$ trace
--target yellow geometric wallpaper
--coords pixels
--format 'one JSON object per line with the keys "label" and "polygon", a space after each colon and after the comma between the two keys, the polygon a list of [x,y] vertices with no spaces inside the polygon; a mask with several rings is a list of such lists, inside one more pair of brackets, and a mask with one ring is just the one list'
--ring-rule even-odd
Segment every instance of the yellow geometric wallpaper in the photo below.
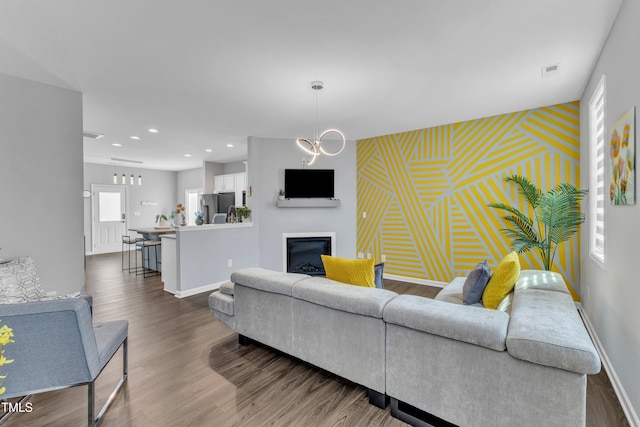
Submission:
{"label": "yellow geometric wallpaper", "polygon": [[[579,105],[578,101],[569,103],[357,141],[357,252],[370,253],[379,261],[385,255],[385,273],[413,278],[448,282],[457,276],[465,276],[477,263],[487,259],[492,270],[510,250],[509,242],[499,230],[506,227],[498,211],[487,207],[488,202],[499,201],[517,205],[521,210],[527,207],[519,201],[513,185],[504,183],[505,176],[517,173],[529,178],[544,192],[565,181],[579,187]],[[559,247],[554,266],[575,290],[579,273],[579,234]],[[520,256],[522,268],[543,268],[538,253],[531,252]]]}

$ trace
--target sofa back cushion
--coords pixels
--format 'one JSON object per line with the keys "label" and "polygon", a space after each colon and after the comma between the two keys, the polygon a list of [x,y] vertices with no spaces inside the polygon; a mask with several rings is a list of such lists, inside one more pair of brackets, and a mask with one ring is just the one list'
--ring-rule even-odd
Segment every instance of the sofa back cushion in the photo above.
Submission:
{"label": "sofa back cushion", "polygon": [[504,351],[506,347],[505,343],[509,321],[509,315],[504,312],[459,304],[454,304],[413,295],[399,295],[390,302],[384,309],[384,320],[388,323],[397,325],[439,336],[469,343],[499,351]]}
{"label": "sofa back cushion", "polygon": [[299,282],[293,287],[293,297],[302,300],[330,308],[342,311],[371,317],[382,318],[384,306],[399,294],[388,290],[355,286],[349,286],[329,279],[321,278],[310,278]]}
{"label": "sofa back cushion", "polygon": [[583,374],[594,374],[600,371],[600,359],[581,319],[571,296],[560,292],[534,289],[523,289],[515,292],[506,342],[507,350],[513,357],[531,362],[563,369]]}
{"label": "sofa back cushion", "polygon": [[298,281],[311,277],[303,274],[279,272],[261,268],[254,267],[252,268],[246,268],[238,270],[232,273],[230,278],[233,283],[237,283],[248,287],[268,292],[290,296],[292,295],[292,288]]}

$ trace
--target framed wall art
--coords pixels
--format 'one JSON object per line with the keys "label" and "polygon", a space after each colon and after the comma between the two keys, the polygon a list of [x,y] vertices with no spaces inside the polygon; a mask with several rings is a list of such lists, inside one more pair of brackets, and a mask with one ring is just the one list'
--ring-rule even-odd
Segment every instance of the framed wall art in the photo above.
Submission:
{"label": "framed wall art", "polygon": [[611,163],[610,172],[610,197],[612,205],[631,205],[635,204],[635,105],[617,121],[611,128],[610,146],[609,154]]}

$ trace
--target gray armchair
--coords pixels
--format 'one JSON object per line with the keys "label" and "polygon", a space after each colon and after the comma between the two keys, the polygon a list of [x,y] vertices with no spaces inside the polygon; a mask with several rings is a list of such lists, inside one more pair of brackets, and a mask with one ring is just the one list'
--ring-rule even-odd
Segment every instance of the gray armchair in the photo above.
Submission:
{"label": "gray armchair", "polygon": [[[89,302],[81,297],[16,304],[0,305],[0,317],[3,325],[7,325],[13,329],[15,342],[5,346],[5,356],[15,362],[3,365],[4,385],[6,391],[2,398],[23,397],[34,394],[88,384],[88,416],[89,426],[95,426],[100,422],[104,413],[127,378],[128,363],[127,356],[128,321],[120,320],[93,324]],[[123,347],[123,375],[96,418],[95,413],[95,381],[102,370],[120,347]]]}

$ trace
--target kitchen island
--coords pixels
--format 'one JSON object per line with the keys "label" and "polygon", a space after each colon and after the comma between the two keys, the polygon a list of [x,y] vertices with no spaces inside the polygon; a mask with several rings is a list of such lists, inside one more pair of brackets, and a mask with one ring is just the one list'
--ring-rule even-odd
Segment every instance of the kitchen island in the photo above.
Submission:
{"label": "kitchen island", "polygon": [[242,223],[209,224],[198,226],[175,227],[175,235],[161,235],[163,249],[162,258],[162,280],[164,284],[164,290],[181,298],[216,289],[223,283],[228,280],[232,272],[236,269],[258,265],[258,233],[252,222]]}
{"label": "kitchen island", "polygon": [[[143,268],[156,271],[162,271],[161,264],[162,256],[162,249],[161,245],[156,247],[143,247],[141,253]],[[141,228],[131,228],[127,230],[140,234],[143,240],[148,241],[159,241],[161,236],[166,235],[171,235],[175,234],[175,229],[171,227],[143,227]]]}

